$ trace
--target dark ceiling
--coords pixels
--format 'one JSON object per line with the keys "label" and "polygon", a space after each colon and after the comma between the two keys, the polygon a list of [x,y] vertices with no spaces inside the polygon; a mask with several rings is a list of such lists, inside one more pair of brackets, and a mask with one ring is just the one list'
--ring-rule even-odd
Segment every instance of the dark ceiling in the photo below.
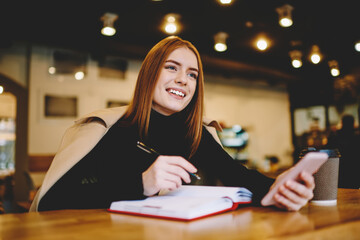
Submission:
{"label": "dark ceiling", "polygon": [[[360,65],[360,53],[354,51],[354,42],[360,39],[360,16],[355,0],[334,1],[312,0],[290,0],[286,1],[260,0],[234,0],[231,6],[222,6],[215,0],[174,0],[152,1],[148,0],[108,1],[65,1],[28,2],[10,1],[7,5],[1,4],[0,49],[11,45],[13,41],[26,41],[33,43],[72,48],[89,51],[94,56],[103,54],[120,55],[142,59],[150,48],[157,42],[166,36],[159,28],[162,18],[169,13],[177,13],[181,15],[183,30],[179,36],[192,42],[199,50],[203,57],[205,71],[219,73],[225,76],[238,76],[246,78],[266,78],[270,81],[286,83],[293,81],[302,81],[308,84],[332,80],[328,66],[328,60],[337,59],[342,74],[358,73]],[[112,37],[105,37],[100,34],[102,23],[99,18],[106,12],[118,13],[119,19],[114,23],[118,33]],[[281,28],[278,23],[278,15],[275,9],[286,3],[295,7],[292,12],[294,23],[290,28]],[[259,53],[253,49],[251,42],[258,33],[265,33],[272,41],[272,45],[268,51]],[[215,52],[213,48],[213,35],[222,30],[229,34],[227,51],[222,53]],[[306,57],[312,44],[317,44],[324,55],[324,60],[317,65],[310,64]],[[303,67],[295,70],[291,65],[288,52],[295,47],[303,52]],[[253,26],[247,27],[246,22],[251,22]],[[292,46],[295,41],[298,45]]]}

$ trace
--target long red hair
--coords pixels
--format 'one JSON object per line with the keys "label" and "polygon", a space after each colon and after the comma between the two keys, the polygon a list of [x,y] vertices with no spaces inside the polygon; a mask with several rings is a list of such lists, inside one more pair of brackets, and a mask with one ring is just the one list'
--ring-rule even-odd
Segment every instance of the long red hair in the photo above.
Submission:
{"label": "long red hair", "polygon": [[204,91],[204,85],[203,68],[200,55],[193,44],[176,36],[170,36],[157,43],[149,52],[145,58],[140,69],[132,100],[129,105],[128,109],[123,118],[130,120],[132,124],[137,124],[139,128],[139,135],[141,140],[146,139],[148,132],[149,124],[154,92],[161,69],[170,54],[176,49],[183,47],[190,49],[195,55],[197,59],[199,72],[197,82],[195,93],[191,101],[185,109],[187,116],[186,123],[188,131],[186,134],[186,138],[190,143],[190,153],[189,158],[195,153],[200,143],[202,132],[203,105]]}

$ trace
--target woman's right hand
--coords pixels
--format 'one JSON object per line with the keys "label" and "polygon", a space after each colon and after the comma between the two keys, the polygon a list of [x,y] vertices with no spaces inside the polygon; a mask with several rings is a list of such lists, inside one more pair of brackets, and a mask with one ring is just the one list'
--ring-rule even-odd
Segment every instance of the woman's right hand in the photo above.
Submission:
{"label": "woman's right hand", "polygon": [[142,174],[144,193],[145,196],[151,196],[157,194],[161,189],[173,190],[179,188],[182,184],[182,180],[187,183],[191,183],[191,179],[188,172],[194,173],[198,171],[193,165],[182,157],[178,156],[170,156],[160,155],[150,167],[144,172]]}

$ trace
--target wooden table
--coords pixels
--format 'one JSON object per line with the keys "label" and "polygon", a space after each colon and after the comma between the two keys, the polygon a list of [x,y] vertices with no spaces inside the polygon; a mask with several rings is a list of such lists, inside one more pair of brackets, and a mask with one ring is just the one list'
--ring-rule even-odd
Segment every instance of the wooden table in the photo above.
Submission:
{"label": "wooden table", "polygon": [[39,240],[43,239],[50,240],[87,239],[85,240],[98,239],[102,240],[111,239],[148,239],[165,240],[194,239],[207,240],[216,239],[220,240],[233,239],[297,239],[301,240],[310,239],[332,239],[341,240],[360,239],[360,190],[350,189],[338,189],[338,205],[328,207],[316,206],[309,204],[298,212],[287,212],[268,207],[240,207],[238,210],[189,222],[184,222],[126,215],[114,213],[110,213],[103,209],[93,210],[67,210],[30,213],[8,214],[0,215],[0,240],[7,240],[28,239]]}

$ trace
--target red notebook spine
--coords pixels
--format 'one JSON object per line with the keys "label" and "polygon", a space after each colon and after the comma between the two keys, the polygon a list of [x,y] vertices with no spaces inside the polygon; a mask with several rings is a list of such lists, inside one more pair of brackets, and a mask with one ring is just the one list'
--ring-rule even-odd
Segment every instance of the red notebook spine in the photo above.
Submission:
{"label": "red notebook spine", "polygon": [[204,218],[207,217],[220,214],[226,212],[236,210],[240,203],[241,205],[245,204],[249,204],[252,202],[250,201],[246,202],[237,202],[233,204],[230,208],[224,209],[220,211],[210,213],[206,215],[204,215],[197,217],[188,219],[182,218],[173,217],[157,215],[141,213],[133,212],[122,211],[120,210],[106,209],[110,212],[119,213],[130,215],[141,216],[149,217],[158,218],[164,219],[171,220],[191,221]]}

